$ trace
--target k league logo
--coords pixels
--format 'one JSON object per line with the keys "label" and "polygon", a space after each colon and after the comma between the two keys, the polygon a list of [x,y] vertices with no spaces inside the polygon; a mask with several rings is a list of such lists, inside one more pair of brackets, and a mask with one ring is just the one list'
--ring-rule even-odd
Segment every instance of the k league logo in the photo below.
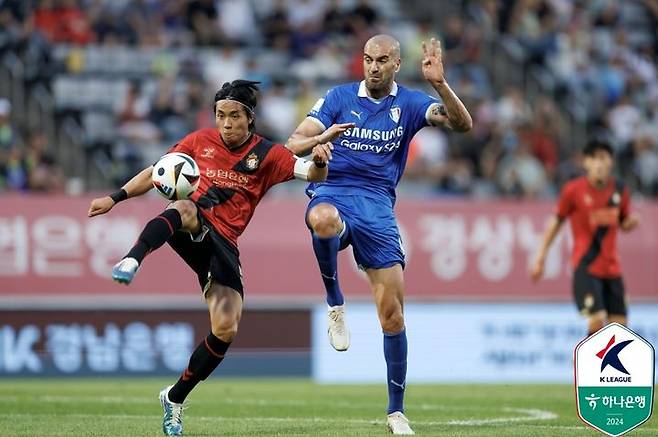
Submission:
{"label": "k league logo", "polygon": [[610,436],[619,436],[639,426],[648,420],[652,413],[655,372],[655,354],[653,346],[643,338],[631,330],[617,323],[612,323],[578,344],[574,352],[574,359],[577,407],[580,418],[588,425]]}
{"label": "k league logo", "polygon": [[[615,335],[612,336],[605,347],[595,355],[602,360],[601,365],[601,373],[609,366],[624,374],[629,375],[628,379],[623,381],[611,380],[607,382],[631,382],[630,374],[623,365],[619,357],[620,352],[627,346],[635,340],[631,339],[619,343],[615,345]],[[605,377],[601,376],[600,378],[600,382],[605,382]]]}

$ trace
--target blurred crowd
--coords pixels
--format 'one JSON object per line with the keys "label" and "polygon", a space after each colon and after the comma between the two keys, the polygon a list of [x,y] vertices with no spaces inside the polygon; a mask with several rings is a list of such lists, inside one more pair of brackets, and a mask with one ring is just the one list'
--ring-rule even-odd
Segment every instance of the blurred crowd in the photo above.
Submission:
{"label": "blurred crowd", "polygon": [[21,133],[16,130],[10,121],[11,105],[7,99],[0,98],[0,191],[62,192],[64,185],[64,178],[60,168],[56,164],[54,156],[49,150],[47,137],[43,132],[36,130]]}
{"label": "blurred crowd", "polygon": [[[607,140],[614,146],[617,160],[617,173],[627,181],[637,195],[658,196],[658,80],[656,72],[658,49],[658,2],[651,0],[599,0],[583,1],[561,0],[522,0],[512,1],[482,0],[465,2],[463,15],[448,19],[442,33],[450,81],[457,84],[458,94],[463,97],[474,116],[474,131],[464,136],[423,133],[418,138],[417,159],[412,158],[409,176],[419,180],[434,179],[443,191],[477,196],[504,195],[519,197],[535,197],[555,194],[565,181],[581,173],[581,144],[573,144],[566,119],[579,115],[590,136]],[[554,84],[552,91],[530,102],[518,83],[503,87],[498,93],[488,93],[477,78],[486,76],[486,67],[479,60],[485,42],[493,38],[515,47],[524,70],[538,70]],[[454,68],[461,69],[461,75],[454,72]]]}
{"label": "blurred crowd", "polygon": [[[25,60],[25,78],[30,86],[41,82],[51,89],[58,104],[58,117],[74,116],[83,128],[87,161],[107,176],[108,184],[120,184],[191,130],[214,125],[211,108],[213,94],[223,81],[242,78],[260,81],[262,90],[257,113],[258,130],[275,141],[284,141],[314,103],[333,84],[362,79],[361,50],[366,39],[378,32],[392,33],[402,42],[403,65],[398,81],[430,91],[420,75],[421,40],[437,35],[442,40],[448,81],[473,114],[475,128],[466,135],[425,128],[412,141],[406,175],[400,190],[413,193],[483,197],[504,196],[527,198],[554,196],[565,181],[581,173],[581,146],[570,138],[567,120],[577,108],[591,135],[610,140],[617,154],[619,173],[639,195],[658,196],[658,83],[655,64],[658,51],[658,2],[651,0],[484,0],[435,2],[384,0],[57,0],[24,1],[0,0],[0,55],[12,51]],[[61,176],[47,140],[36,126],[12,127],[9,102],[0,103],[0,189],[43,189],[45,173],[53,190],[62,188]],[[485,55],[493,41],[507,41],[521,53],[518,69],[539,69],[554,82],[554,88],[530,102],[519,84],[494,82],[491,63]],[[436,4],[437,14],[413,18],[410,14],[418,3]]]}

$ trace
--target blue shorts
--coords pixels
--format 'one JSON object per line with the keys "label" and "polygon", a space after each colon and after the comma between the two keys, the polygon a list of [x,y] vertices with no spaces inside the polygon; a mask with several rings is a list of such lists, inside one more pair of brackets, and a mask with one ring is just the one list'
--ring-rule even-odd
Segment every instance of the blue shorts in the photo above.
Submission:
{"label": "blue shorts", "polygon": [[359,196],[342,195],[334,196],[319,195],[312,198],[308,205],[306,212],[307,216],[310,209],[320,203],[327,203],[336,207],[346,227],[340,236],[341,240],[340,251],[352,244],[355,259],[360,269],[382,269],[398,264],[405,268],[405,255],[399,231],[390,200]]}

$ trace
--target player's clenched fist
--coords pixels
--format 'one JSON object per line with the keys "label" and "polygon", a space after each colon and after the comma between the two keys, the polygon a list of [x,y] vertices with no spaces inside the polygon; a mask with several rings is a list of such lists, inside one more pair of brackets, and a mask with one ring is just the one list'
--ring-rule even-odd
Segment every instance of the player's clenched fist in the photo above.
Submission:
{"label": "player's clenched fist", "polygon": [[88,216],[91,217],[98,215],[104,214],[111,210],[115,203],[113,199],[108,196],[104,196],[106,197],[98,198],[92,200],[88,213]]}

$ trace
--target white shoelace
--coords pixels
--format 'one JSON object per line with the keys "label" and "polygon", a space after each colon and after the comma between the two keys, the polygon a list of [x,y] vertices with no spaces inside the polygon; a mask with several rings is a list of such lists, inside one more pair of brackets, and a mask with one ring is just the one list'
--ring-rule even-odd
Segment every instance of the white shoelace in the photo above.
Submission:
{"label": "white shoelace", "polygon": [[338,324],[339,325],[334,325],[335,328],[338,334],[343,335],[345,332],[344,328],[343,317],[344,313],[340,311],[329,311],[329,316],[334,322]]}
{"label": "white shoelace", "polygon": [[182,423],[181,422],[181,418],[183,410],[183,405],[173,404],[175,403],[170,403],[172,410],[171,418],[168,422],[167,425],[178,424]]}

